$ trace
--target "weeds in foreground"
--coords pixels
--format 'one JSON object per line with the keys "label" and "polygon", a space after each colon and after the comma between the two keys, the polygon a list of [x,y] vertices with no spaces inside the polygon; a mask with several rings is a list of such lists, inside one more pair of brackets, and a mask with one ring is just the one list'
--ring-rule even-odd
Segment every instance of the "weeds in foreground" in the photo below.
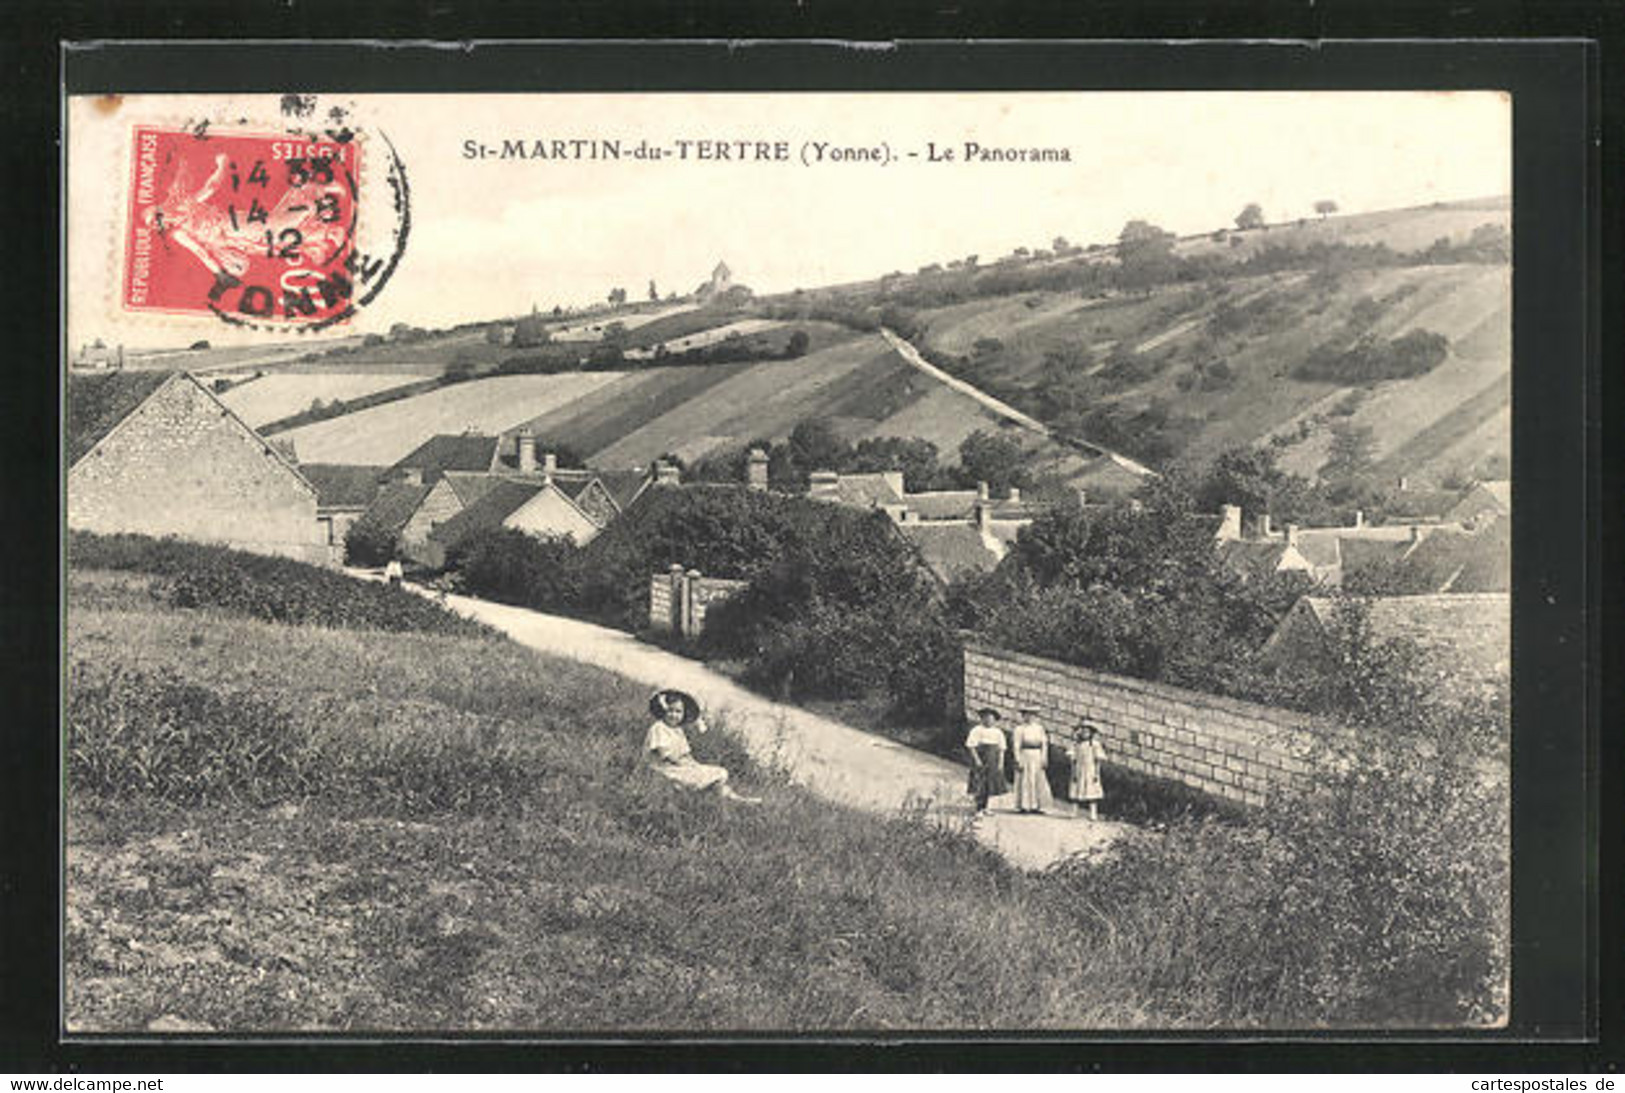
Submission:
{"label": "weeds in foreground", "polygon": [[1318,799],[1241,823],[1189,816],[1101,861],[1071,863],[1041,876],[1020,873],[919,800],[906,815],[884,819],[832,806],[764,771],[721,724],[693,744],[767,799],[755,808],[686,793],[641,769],[644,689],[598,671],[539,657],[500,642],[301,628],[174,613],[83,611],[70,621],[68,1016],[78,1028],[140,1028],[165,1013],[223,1029],[756,1029],[1258,1027],[1463,1025],[1503,1013],[1506,880],[1503,797],[1452,768],[1381,771],[1381,783],[1342,782]]}

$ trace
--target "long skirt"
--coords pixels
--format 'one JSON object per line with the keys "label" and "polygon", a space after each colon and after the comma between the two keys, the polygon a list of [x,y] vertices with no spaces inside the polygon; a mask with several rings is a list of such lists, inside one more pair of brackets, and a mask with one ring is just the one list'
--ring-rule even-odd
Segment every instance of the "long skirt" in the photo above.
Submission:
{"label": "long skirt", "polygon": [[1048,785],[1044,763],[1045,750],[1041,748],[1019,748],[1016,752],[1016,806],[1019,811],[1040,810],[1053,802],[1053,796]]}
{"label": "long skirt", "polygon": [[970,770],[967,789],[975,798],[977,809],[985,808],[989,797],[1005,794],[1008,790],[1003,768],[1003,749],[991,744],[983,744],[976,747],[981,766],[973,766]]}
{"label": "long skirt", "polygon": [[688,788],[699,790],[709,789],[727,782],[729,776],[727,770],[723,767],[701,763],[689,758],[676,763],[658,762],[652,765],[658,773]]}

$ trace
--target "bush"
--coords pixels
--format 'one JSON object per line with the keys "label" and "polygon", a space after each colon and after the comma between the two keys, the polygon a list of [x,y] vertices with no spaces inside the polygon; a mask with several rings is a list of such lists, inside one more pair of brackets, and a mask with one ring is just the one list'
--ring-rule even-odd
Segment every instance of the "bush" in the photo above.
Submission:
{"label": "bush", "polygon": [[1366,385],[1389,379],[1406,378],[1427,373],[1445,360],[1449,350],[1449,340],[1436,332],[1416,329],[1386,342],[1368,336],[1359,338],[1352,346],[1341,348],[1333,342],[1318,347],[1292,371],[1296,378],[1351,385]]}
{"label": "bush", "polygon": [[345,563],[350,566],[372,568],[384,566],[396,556],[399,544],[397,531],[363,516],[350,525],[345,534]]}
{"label": "bush", "polygon": [[460,539],[448,552],[447,564],[460,574],[465,589],[476,596],[543,610],[563,610],[576,605],[578,584],[574,577],[580,550],[569,536],[538,538],[516,529],[502,527],[477,531]]}
{"label": "bush", "polygon": [[105,536],[75,530],[68,540],[68,565],[75,569],[110,569],[150,573],[160,578],[153,590],[159,601],[178,608],[211,608],[272,622],[387,631],[412,631],[475,636],[490,635],[490,630],[404,589],[356,579],[338,572],[284,558],[263,556],[216,546],[127,534]]}

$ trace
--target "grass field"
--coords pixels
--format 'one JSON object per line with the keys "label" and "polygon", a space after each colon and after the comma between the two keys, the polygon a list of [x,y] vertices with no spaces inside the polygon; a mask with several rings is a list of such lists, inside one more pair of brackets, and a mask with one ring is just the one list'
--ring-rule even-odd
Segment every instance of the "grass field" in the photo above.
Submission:
{"label": "grass field", "polygon": [[[1479,781],[1447,781],[1433,760],[1377,799],[1363,788],[1241,816],[1178,814],[1102,859],[1072,861],[1042,874],[1021,873],[948,823],[907,811],[887,818],[831,806],[751,762],[717,710],[719,731],[693,740],[700,758],[722,763],[765,802],[752,808],[680,790],[642,767],[645,690],[599,670],[539,656],[391,588],[357,581],[348,598],[383,610],[319,614],[323,625],[260,621],[261,603],[225,579],[207,609],[155,597],[142,564],[170,564],[196,548],[105,541],[67,577],[65,1018],[72,1031],[515,1031],[519,1032],[1449,1026],[1495,1018],[1503,990],[1505,833]],[[277,594],[294,600],[344,577],[278,562]],[[124,566],[112,574],[89,569],[92,557]],[[367,619],[406,630],[352,629]],[[205,552],[229,570],[231,552]]]}

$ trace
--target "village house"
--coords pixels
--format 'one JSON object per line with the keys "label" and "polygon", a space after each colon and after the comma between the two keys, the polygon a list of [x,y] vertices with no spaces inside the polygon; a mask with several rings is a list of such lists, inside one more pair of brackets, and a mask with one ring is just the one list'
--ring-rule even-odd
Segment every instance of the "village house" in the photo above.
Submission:
{"label": "village house", "polygon": [[502,452],[499,437],[474,435],[433,437],[389,469],[393,487],[377,498],[378,512],[370,517],[395,532],[401,557],[429,568],[444,566],[448,550],[472,532],[507,526],[539,537],[563,535],[583,546],[616,519],[642,492],[659,472],[607,471],[558,467],[555,453],[545,452],[538,461],[535,434],[521,429],[511,456]]}
{"label": "village house", "polygon": [[375,465],[329,464],[301,464],[298,469],[316,488],[318,493],[317,516],[327,544],[330,562],[341,565],[344,559],[345,540],[350,528],[372,504],[384,486],[389,468]]}
{"label": "village house", "polygon": [[1506,480],[1481,482],[1475,484],[1449,513],[1447,518],[1455,523],[1466,524],[1480,520],[1511,515],[1511,482]]}
{"label": "village house", "polygon": [[[1023,500],[1019,488],[1012,487],[1005,498],[991,498],[986,482],[974,489],[906,492],[901,471],[843,474],[831,471],[813,471],[809,477],[808,499],[887,512],[901,534],[916,546],[932,574],[945,585],[966,572],[986,573],[995,568],[1008,552],[1022,528],[1029,524],[1037,508]],[[760,461],[765,482],[765,454]],[[750,467],[757,467],[753,452]]]}
{"label": "village house", "polygon": [[1215,546],[1224,564],[1243,578],[1261,577],[1269,574],[1298,572],[1325,586],[1340,586],[1348,575],[1370,566],[1400,563],[1434,535],[1448,528],[1444,525],[1421,522],[1372,526],[1358,510],[1348,526],[1304,528],[1292,523],[1277,529],[1268,513],[1259,514],[1249,527],[1239,506],[1224,505],[1214,534]]}
{"label": "village house", "polygon": [[[1421,656],[1425,672],[1434,677],[1440,689],[1461,697],[1505,683],[1510,673],[1510,594],[1503,593],[1445,594],[1375,597],[1360,601],[1367,616],[1371,638],[1379,642],[1401,639],[1412,644]],[[1333,653],[1332,640],[1336,633],[1338,601],[1329,597],[1303,596],[1288,612],[1261,650],[1262,662],[1283,671],[1309,667]]]}
{"label": "village house", "polygon": [[318,521],[319,491],[291,459],[242,420],[189,372],[124,371],[68,376],[66,398],[67,523],[70,528],[98,532],[173,536],[323,564],[330,562],[329,531]]}

